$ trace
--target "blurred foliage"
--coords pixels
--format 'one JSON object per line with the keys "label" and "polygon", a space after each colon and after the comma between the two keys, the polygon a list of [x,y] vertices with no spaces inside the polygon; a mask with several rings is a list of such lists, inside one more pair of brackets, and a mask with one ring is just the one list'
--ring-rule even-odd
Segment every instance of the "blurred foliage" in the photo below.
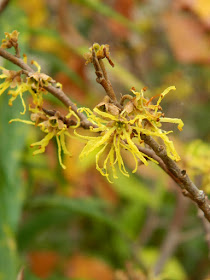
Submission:
{"label": "blurred foliage", "polygon": [[[120,177],[112,186],[96,172],[93,157],[81,163],[77,158],[84,145],[71,138],[68,144],[73,152],[73,158],[65,158],[66,171],[61,170],[58,164],[55,142],[50,144],[45,154],[34,158],[28,144],[39,139],[39,132],[33,128],[26,128],[21,124],[8,124],[9,120],[19,114],[21,104],[17,100],[11,108],[7,107],[8,99],[6,95],[0,98],[0,129],[1,133],[0,156],[0,280],[14,280],[21,266],[25,266],[25,280],[43,279],[54,280],[77,279],[126,280],[136,273],[140,279],[146,279],[145,268],[151,273],[153,267],[163,252],[161,247],[172,225],[178,197],[174,183],[159,167],[151,163],[148,167],[140,166],[137,175],[132,175],[129,179]],[[11,0],[0,16],[1,40],[4,36],[3,32],[10,32],[15,29],[20,32],[20,42],[21,54],[26,53],[30,59],[38,61],[44,72],[63,84],[64,91],[79,105],[94,107],[104,97],[104,92],[95,81],[94,71],[90,65],[86,66],[83,55],[94,42],[109,44],[115,67],[108,70],[109,77],[118,95],[128,93],[132,85],[138,90],[147,85],[149,94],[159,94],[165,87],[176,85],[177,91],[172,93],[163,102],[163,109],[169,117],[181,118],[185,124],[183,132],[177,133],[174,139],[175,145],[182,159],[180,165],[187,169],[198,185],[202,187],[209,193],[209,149],[210,132],[209,128],[210,112],[210,9],[209,0],[197,0],[193,1],[181,0],[165,1],[143,0],[139,1],[117,0],[76,0],[72,1],[64,0]],[[178,229],[179,241],[158,279],[190,279],[194,280],[209,279],[209,270],[208,251],[202,224],[197,215],[195,206],[191,202],[183,213],[184,221]],[[53,97],[46,99],[46,106],[64,112],[63,106]],[[8,68],[18,68],[1,59],[0,64]],[[125,269],[128,262],[133,263],[132,273]],[[128,168],[132,169],[129,156],[125,160]]]}

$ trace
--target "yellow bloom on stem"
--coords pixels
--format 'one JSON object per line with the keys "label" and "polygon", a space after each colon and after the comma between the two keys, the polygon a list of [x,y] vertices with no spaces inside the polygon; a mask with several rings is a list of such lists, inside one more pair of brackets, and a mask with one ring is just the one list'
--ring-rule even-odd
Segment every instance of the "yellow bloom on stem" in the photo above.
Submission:
{"label": "yellow bloom on stem", "polygon": [[0,97],[3,93],[3,92],[7,90],[8,87],[9,89],[10,85],[10,80],[8,78],[7,74],[5,72],[6,69],[2,67],[0,67],[0,69],[3,69],[3,74],[0,75],[0,79],[5,79],[5,80],[4,82],[0,84]]}
{"label": "yellow bloom on stem", "polygon": [[[163,113],[161,111],[160,103],[163,98],[170,90],[175,89],[175,87],[169,87],[160,95],[156,105],[150,104],[155,97],[148,100],[144,97],[144,90],[137,92],[133,89],[132,90],[135,96],[127,96],[123,100],[129,99],[121,113],[118,107],[111,103],[107,103],[106,100],[98,104],[92,111],[88,108],[84,108],[78,109],[82,112],[85,112],[89,121],[93,123],[96,127],[89,128],[91,131],[97,133],[97,136],[88,136],[80,135],[75,131],[76,135],[88,141],[81,153],[79,158],[83,158],[87,156],[92,152],[99,149],[96,155],[96,169],[110,181],[109,176],[109,167],[111,168],[114,178],[117,178],[116,171],[116,163],[124,176],[129,176],[124,164],[123,159],[121,154],[122,150],[126,150],[132,154],[135,162],[135,167],[133,172],[137,172],[138,162],[139,161],[148,166],[147,158],[156,163],[157,163],[154,159],[150,158],[138,149],[138,145],[144,145],[144,142],[141,138],[141,134],[145,134],[149,136],[157,137],[162,139],[165,145],[168,156],[174,160],[178,161],[180,158],[175,149],[172,141],[170,141],[167,135],[169,132],[160,129],[162,122],[169,122],[178,124],[179,131],[183,126],[183,122],[179,119],[169,118],[165,118]],[[99,162],[101,159],[103,163],[101,168]]]}
{"label": "yellow bloom on stem", "polygon": [[[62,161],[61,153],[67,154],[67,155],[71,156],[70,152],[67,149],[65,142],[65,136],[71,137],[71,136],[68,131],[69,126],[62,120],[61,119],[59,113],[55,113],[55,115],[54,116],[50,116],[45,113],[42,111],[40,111],[37,106],[36,108],[32,109],[29,110],[32,111],[31,118],[32,121],[30,121],[19,119],[14,119],[10,121],[10,123],[16,121],[36,126],[40,127],[40,130],[45,133],[46,133],[46,136],[40,141],[31,144],[31,147],[37,146],[39,147],[35,152],[34,150],[33,155],[39,154],[45,152],[45,150],[50,141],[53,137],[57,137],[56,138],[58,149],[58,156],[59,162],[62,168],[64,169],[66,168]],[[78,127],[80,123],[79,121],[80,121],[77,115],[69,108],[69,114],[64,118],[67,120],[72,116],[74,116],[77,120],[78,121],[76,125],[70,127],[74,128]]]}
{"label": "yellow bloom on stem", "polygon": [[4,82],[0,84],[0,96],[6,90],[9,88],[9,87],[13,89],[8,91],[8,95],[9,95],[13,96],[9,99],[9,106],[12,106],[13,102],[19,95],[24,109],[22,113],[21,111],[21,114],[25,114],[26,110],[26,106],[23,97],[23,93],[29,90],[29,88],[28,84],[23,82],[21,78],[21,71],[18,71],[8,70],[2,67],[0,67],[1,71],[2,69],[2,74],[0,75],[0,79],[5,79],[5,81]]}
{"label": "yellow bloom on stem", "polygon": [[[136,129],[136,125],[131,121],[126,118],[120,114],[115,116],[110,113],[100,111],[98,108],[94,108],[93,112],[88,108],[81,108],[80,111],[82,112],[86,112],[88,120],[98,127],[89,129],[93,132],[99,133],[99,136],[89,136],[79,135],[75,130],[75,134],[81,138],[88,140],[86,145],[80,155],[81,159],[87,156],[96,149],[100,148],[96,155],[96,169],[111,182],[109,178],[109,166],[111,167],[114,178],[117,178],[115,165],[116,167],[116,163],[122,174],[129,177],[129,175],[125,167],[121,153],[121,150],[126,150],[130,152],[133,156],[135,163],[135,167],[133,172],[136,172],[138,165],[138,160],[139,160],[146,165],[148,165],[146,158],[152,161],[157,163],[155,160],[149,157],[145,154],[139,151],[137,147],[133,141],[133,129]],[[99,162],[102,156],[106,155],[101,168]]]}
{"label": "yellow bloom on stem", "polygon": [[[29,87],[29,92],[31,93],[33,100],[34,105],[38,107],[41,107],[43,103],[43,94],[47,94],[47,90],[44,89],[44,86],[47,86],[52,83],[53,83],[57,82],[54,80],[49,76],[45,74],[40,72],[41,71],[41,67],[36,61],[32,60],[31,63],[32,64],[36,66],[37,70],[38,71],[29,73],[27,79],[27,83]],[[27,59],[27,57],[24,58]]]}
{"label": "yellow bloom on stem", "polygon": [[[166,148],[167,154],[171,159],[178,161],[181,159],[176,151],[172,141],[170,141],[167,135],[174,131],[165,131],[160,128],[164,122],[170,123],[174,123],[178,125],[178,129],[181,131],[184,125],[181,119],[175,118],[165,118],[164,114],[161,112],[162,108],[160,107],[160,103],[166,94],[173,90],[177,89],[173,86],[169,87],[160,94],[156,105],[150,104],[153,99],[158,96],[153,97],[148,101],[144,96],[144,90],[141,90],[141,92],[136,92],[134,88],[131,90],[135,96],[133,99],[128,102],[125,106],[124,112],[130,113],[128,114],[132,119],[135,116],[139,116],[137,132],[145,134],[149,136],[158,137],[162,139],[164,143]],[[126,111],[127,107],[129,110]],[[132,110],[130,109],[132,106]]]}

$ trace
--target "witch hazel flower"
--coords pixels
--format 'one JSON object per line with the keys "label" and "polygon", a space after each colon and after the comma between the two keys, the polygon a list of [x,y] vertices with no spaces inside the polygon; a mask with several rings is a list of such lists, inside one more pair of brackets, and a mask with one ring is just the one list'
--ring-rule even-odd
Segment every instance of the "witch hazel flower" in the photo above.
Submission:
{"label": "witch hazel flower", "polygon": [[169,87],[160,95],[156,105],[152,105],[151,102],[155,97],[149,100],[144,97],[144,89],[140,92],[136,92],[134,88],[132,90],[134,96],[128,95],[122,99],[122,105],[128,99],[122,110],[107,100],[98,104],[92,111],[88,108],[80,108],[79,112],[85,112],[89,121],[93,123],[95,127],[91,127],[90,129],[96,136],[79,135],[75,130],[75,134],[79,137],[86,140],[87,143],[80,155],[80,160],[88,156],[95,151],[96,153],[96,169],[111,182],[110,178],[110,174],[112,174],[113,178],[117,178],[116,165],[124,176],[129,176],[129,174],[125,167],[122,154],[123,150],[129,152],[133,157],[136,166],[132,172],[136,172],[140,162],[148,166],[148,160],[149,160],[158,164],[158,162],[146,155],[138,149],[138,145],[144,145],[144,142],[141,138],[141,134],[151,135],[162,139],[165,145],[168,156],[174,160],[179,160],[180,158],[174,147],[173,142],[169,140],[167,134],[171,132],[160,129],[162,122],[169,122],[177,124],[179,129],[181,130],[183,126],[183,122],[179,119],[165,118],[163,113],[161,111],[160,103],[163,98],[170,90],[175,89],[175,87]]}
{"label": "witch hazel flower", "polygon": [[[42,111],[37,107],[35,108],[30,108],[31,113],[31,121],[24,120],[20,119],[13,119],[9,122],[20,122],[36,126],[40,128],[40,130],[46,134],[43,139],[30,145],[32,147],[38,146],[38,149],[33,152],[33,155],[38,155],[36,154],[44,153],[46,148],[53,137],[55,137],[57,142],[58,150],[58,156],[59,162],[62,168],[66,170],[66,166],[62,163],[62,152],[70,157],[71,155],[66,146],[65,137],[72,137],[68,131],[69,128],[75,129],[80,125],[80,121],[77,115],[69,107],[69,113],[62,119],[59,112],[55,112],[54,116],[51,116]],[[75,125],[69,125],[68,120],[73,116],[76,118],[77,122]]]}
{"label": "witch hazel flower", "polygon": [[11,95],[11,98],[9,100],[8,105],[11,106],[13,105],[13,101],[19,96],[20,98],[24,109],[22,113],[21,111],[21,114],[25,114],[26,110],[26,106],[25,102],[23,98],[23,93],[28,91],[29,89],[29,87],[27,83],[23,82],[22,77],[21,79],[22,71],[23,70],[18,71],[8,70],[2,67],[0,67],[1,71],[2,69],[2,74],[0,75],[0,79],[6,79],[0,85],[0,97],[8,88],[12,89],[8,91],[8,95]]}
{"label": "witch hazel flower", "polygon": [[[164,90],[161,94],[154,96],[148,100],[144,97],[144,93],[145,89],[142,89],[139,93],[133,87],[131,90],[135,97],[129,98],[125,98],[129,100],[124,107],[124,112],[127,113],[130,118],[134,118],[138,116],[137,126],[138,128],[138,135],[140,142],[141,140],[140,133],[157,138],[161,138],[164,143],[166,148],[167,154],[170,158],[176,161],[180,161],[180,157],[176,151],[173,142],[166,136],[174,131],[165,131],[161,128],[163,123],[173,123],[178,125],[178,129],[181,131],[184,125],[181,119],[175,118],[167,118],[163,112],[162,113],[162,108],[160,104],[162,100],[171,90],[176,90],[175,86],[171,86]],[[159,96],[156,104],[151,104],[152,101]]]}
{"label": "witch hazel flower", "polygon": [[[37,107],[42,107],[43,103],[43,94],[47,94],[47,90],[44,89],[45,86],[56,83],[51,77],[45,74],[40,72],[41,68],[39,64],[35,60],[30,62],[37,67],[37,71],[29,73],[27,77],[21,75],[25,75],[23,70],[17,71],[12,70],[8,70],[3,67],[0,67],[1,73],[0,78],[5,80],[0,84],[0,97],[9,87],[8,95],[12,96],[9,100],[9,106],[13,106],[13,100],[14,102],[19,95],[24,109],[20,114],[25,114],[26,110],[26,106],[25,102],[23,98],[23,93],[27,92],[31,94],[33,99],[33,104]],[[23,60],[27,64],[27,57],[25,54]],[[60,87],[60,84],[57,85]]]}
{"label": "witch hazel flower", "polygon": [[[129,177],[129,174],[125,167],[121,152],[122,150],[126,150],[131,153],[134,159],[135,163],[135,167],[133,172],[136,172],[138,165],[138,160],[139,160],[146,165],[148,165],[147,159],[157,163],[155,160],[149,157],[145,154],[139,151],[133,140],[132,130],[136,128],[135,120],[129,120],[121,114],[114,115],[110,113],[104,112],[95,107],[92,112],[89,108],[80,108],[79,111],[81,112],[85,112],[89,121],[90,121],[98,127],[96,128],[90,128],[91,131],[98,134],[95,136],[91,136],[79,135],[75,130],[75,134],[79,137],[84,139],[88,141],[86,145],[82,151],[80,155],[80,159],[85,157],[95,150],[97,150],[96,157],[96,169],[111,182],[109,176],[109,167],[111,168],[112,172],[114,178],[118,178],[116,172],[116,165],[117,165],[122,174]],[[101,168],[99,162],[102,158],[103,163]],[[118,110],[117,107],[115,112]]]}

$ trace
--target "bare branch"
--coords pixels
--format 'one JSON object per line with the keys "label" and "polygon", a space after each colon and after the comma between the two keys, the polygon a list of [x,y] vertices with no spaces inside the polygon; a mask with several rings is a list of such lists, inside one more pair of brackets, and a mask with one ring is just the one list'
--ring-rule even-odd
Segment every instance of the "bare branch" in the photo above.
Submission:
{"label": "bare branch", "polygon": [[141,134],[141,137],[145,142],[147,144],[151,147],[156,154],[160,157],[167,167],[167,168],[174,177],[179,186],[183,189],[186,189],[190,195],[191,199],[196,202],[197,206],[204,212],[205,216],[210,223],[210,205],[208,199],[209,198],[205,195],[204,191],[198,189],[188,176],[185,170],[181,170],[176,163],[172,159],[168,157],[167,153],[164,147],[159,145],[158,144],[151,136],[148,136],[144,134]]}
{"label": "bare branch", "polygon": [[[57,98],[67,107],[71,107],[72,110],[77,114],[81,121],[81,126],[84,128],[89,128],[90,126],[94,126],[93,124],[88,121],[85,115],[79,112],[77,107],[70,99],[61,89],[51,85],[47,85],[49,86],[44,86],[44,88]],[[10,61],[14,64],[25,70],[24,73],[28,75],[29,73],[33,73],[36,72],[21,59],[11,54],[4,50],[5,49],[0,48],[0,56],[1,56]]]}
{"label": "bare branch", "polygon": [[0,13],[2,13],[5,9],[9,3],[10,0],[2,0],[0,4]]}
{"label": "bare branch", "polygon": [[107,73],[104,65],[102,59],[98,59],[95,52],[94,47],[92,50],[92,58],[93,62],[92,62],[94,66],[96,75],[97,77],[96,81],[100,84],[101,84],[104,89],[105,90],[107,94],[113,102],[114,103],[117,105],[117,99],[115,93],[111,84],[109,80],[108,79]]}
{"label": "bare branch", "polygon": [[69,119],[61,115],[59,111],[53,110],[48,110],[44,108],[42,108],[43,112],[47,114],[49,116],[53,116],[57,115],[59,120],[61,120],[65,125],[66,123],[67,127],[72,126],[74,126],[78,123],[75,120]]}
{"label": "bare branch", "polygon": [[146,244],[150,239],[152,235],[160,223],[160,220],[153,208],[148,208],[147,214],[146,215],[145,222],[141,231],[137,239],[134,244],[134,246],[138,248],[138,250]]}

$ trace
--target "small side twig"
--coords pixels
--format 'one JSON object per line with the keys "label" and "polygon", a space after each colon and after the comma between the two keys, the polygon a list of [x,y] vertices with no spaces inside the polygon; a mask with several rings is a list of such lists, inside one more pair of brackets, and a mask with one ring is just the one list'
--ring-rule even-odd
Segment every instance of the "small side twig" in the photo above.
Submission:
{"label": "small side twig", "polygon": [[67,127],[72,126],[74,126],[78,123],[75,120],[71,119],[69,119],[61,115],[59,111],[54,110],[50,110],[43,108],[42,107],[43,112],[47,114],[49,116],[53,116],[58,115],[58,119],[62,121],[63,123],[67,125]]}
{"label": "small side twig", "polygon": [[95,52],[94,47],[92,50],[92,61],[95,69],[96,77],[97,75],[96,81],[100,84],[101,84],[104,89],[106,92],[106,93],[110,98],[113,102],[114,103],[117,105],[117,99],[115,93],[111,84],[109,80],[108,81],[108,76],[104,65],[102,59],[98,59]]}
{"label": "small side twig", "polygon": [[146,216],[145,222],[141,231],[137,239],[134,244],[135,245],[133,246],[138,248],[138,250],[146,244],[151,237],[154,232],[158,226],[160,222],[160,220],[156,213],[152,208],[148,208],[148,210]]}
{"label": "small side twig", "polygon": [[208,257],[210,261],[210,223],[208,223],[204,216],[203,212],[199,209],[198,212],[198,217],[201,219],[203,227],[205,234],[205,238],[207,243],[208,249]]}
{"label": "small side twig", "polygon": [[172,219],[166,238],[164,240],[160,250],[160,255],[154,267],[154,275],[157,276],[162,270],[164,266],[168,259],[172,256],[178,245],[179,244],[180,236],[181,229],[183,225],[188,204],[186,200],[183,196],[178,190],[177,192],[177,202],[173,218]]}

